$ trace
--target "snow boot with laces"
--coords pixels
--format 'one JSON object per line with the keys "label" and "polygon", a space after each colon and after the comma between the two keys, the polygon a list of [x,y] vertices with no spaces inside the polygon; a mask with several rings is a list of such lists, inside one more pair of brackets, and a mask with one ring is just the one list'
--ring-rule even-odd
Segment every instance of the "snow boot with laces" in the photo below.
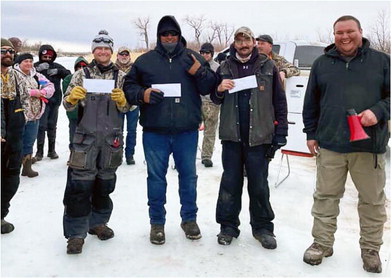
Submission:
{"label": "snow boot with laces", "polygon": [[305,252],[303,257],[303,261],[311,265],[317,265],[321,263],[323,258],[325,257],[329,257],[333,255],[333,248],[331,247],[324,246],[320,244],[314,242]]}
{"label": "snow boot with laces", "polygon": [[101,240],[106,240],[110,239],[114,237],[114,233],[112,229],[105,225],[100,225],[90,229],[88,232],[93,235],[97,235],[97,237]]}
{"label": "snow boot with laces", "polygon": [[152,244],[161,245],[165,243],[165,238],[164,225],[157,224],[153,224],[151,225],[150,236],[150,241]]}
{"label": "snow boot with laces", "polygon": [[82,238],[70,238],[69,240],[68,238],[67,250],[67,254],[79,254],[82,252],[82,248],[84,243],[84,239]]}

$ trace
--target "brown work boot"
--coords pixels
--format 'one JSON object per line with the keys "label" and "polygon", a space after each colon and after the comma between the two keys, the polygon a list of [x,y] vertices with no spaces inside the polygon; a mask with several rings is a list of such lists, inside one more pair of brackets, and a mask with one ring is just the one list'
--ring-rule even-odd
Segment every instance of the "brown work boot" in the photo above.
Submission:
{"label": "brown work boot", "polygon": [[99,225],[89,230],[89,234],[96,235],[101,240],[107,240],[114,237],[114,233],[112,229],[105,225]]}
{"label": "brown work boot", "polygon": [[151,225],[150,236],[150,241],[152,244],[161,245],[165,243],[165,238],[164,225],[157,224],[153,224]]}
{"label": "brown work boot", "polygon": [[368,272],[377,273],[381,273],[382,271],[382,263],[381,263],[378,251],[369,249],[361,249],[361,255],[363,262],[363,268]]}
{"label": "brown work boot", "polygon": [[181,223],[181,227],[183,230],[186,236],[186,238],[193,240],[199,239],[202,237],[200,231],[200,230],[196,222],[197,221],[191,221],[187,222],[183,222]]}
{"label": "brown work boot", "polygon": [[311,265],[317,265],[321,263],[323,258],[324,257],[328,257],[332,256],[333,252],[333,248],[331,247],[327,247],[314,242],[305,252],[303,257],[303,261]]}
{"label": "brown work boot", "polygon": [[38,172],[34,171],[32,168],[32,154],[29,154],[25,156],[22,161],[23,167],[21,175],[23,176],[34,177],[38,176]]}
{"label": "brown work boot", "polygon": [[69,240],[68,238],[67,253],[68,254],[79,254],[82,252],[82,248],[84,243],[84,239],[82,238],[70,238]]}

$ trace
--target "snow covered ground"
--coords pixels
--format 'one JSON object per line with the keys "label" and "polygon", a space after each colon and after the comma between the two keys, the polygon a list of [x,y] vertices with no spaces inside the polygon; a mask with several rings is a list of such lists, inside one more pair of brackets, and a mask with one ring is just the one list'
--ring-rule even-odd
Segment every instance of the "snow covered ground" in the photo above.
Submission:
{"label": "snow covered ground", "polygon": [[[10,213],[6,218],[17,227],[13,233],[1,236],[1,277],[311,277],[391,277],[390,230],[390,165],[388,159],[387,182],[387,198],[388,221],[385,226],[384,241],[380,254],[383,265],[383,274],[371,274],[363,270],[358,241],[359,237],[359,226],[356,206],[357,192],[351,181],[348,181],[345,195],[341,202],[341,212],[339,217],[333,256],[324,260],[320,266],[309,266],[302,261],[304,251],[312,242],[311,232],[312,224],[311,210],[315,180],[315,159],[290,156],[291,173],[288,179],[277,188],[274,187],[280,163],[280,152],[270,164],[270,177],[271,201],[276,217],[274,222],[278,245],[277,250],[266,250],[252,236],[249,222],[248,197],[245,185],[243,196],[243,209],[241,213],[241,235],[228,246],[220,246],[215,239],[220,227],[215,221],[215,209],[222,169],[220,160],[221,146],[217,139],[213,158],[214,168],[205,168],[201,163],[199,151],[197,163],[198,179],[198,221],[203,237],[195,242],[186,239],[180,225],[177,171],[169,168],[167,178],[168,182],[167,203],[166,243],[160,247],[149,243],[149,224],[146,187],[146,168],[141,141],[141,129],[139,125],[135,158],[137,165],[129,166],[124,163],[118,168],[116,190],[112,195],[114,210],[109,225],[115,232],[115,238],[102,242],[95,236],[88,235],[81,255],[66,255],[66,241],[62,233],[63,196],[66,179],[66,162],[68,158],[68,120],[61,106],[58,124],[57,151],[60,157],[57,161],[45,158],[33,166],[40,174],[35,178],[22,177],[19,189],[11,203]],[[59,58],[58,62],[72,70],[74,58]],[[284,163],[282,173],[288,169]],[[200,131],[200,147],[202,138]]]}

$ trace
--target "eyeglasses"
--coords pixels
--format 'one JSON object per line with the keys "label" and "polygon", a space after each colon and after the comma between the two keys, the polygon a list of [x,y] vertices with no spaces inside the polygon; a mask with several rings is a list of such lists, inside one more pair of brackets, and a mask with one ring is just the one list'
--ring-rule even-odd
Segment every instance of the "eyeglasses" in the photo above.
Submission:
{"label": "eyeglasses", "polygon": [[176,36],[179,35],[179,32],[175,31],[165,31],[161,33],[161,37],[162,36],[166,37],[170,35],[172,36]]}
{"label": "eyeglasses", "polygon": [[13,54],[15,54],[15,51],[12,49],[1,49],[1,54],[4,55],[8,52],[8,53],[12,55]]}
{"label": "eyeglasses", "polygon": [[127,52],[120,52],[122,53],[118,53],[118,55],[123,56],[129,56],[129,53]]}
{"label": "eyeglasses", "polygon": [[243,39],[239,40],[241,39],[235,39],[235,43],[239,45],[244,44],[242,43],[248,44],[252,42],[252,39],[250,38],[247,38]]}
{"label": "eyeglasses", "polygon": [[211,52],[207,51],[200,51],[200,53],[201,55],[206,54],[211,54]]}
{"label": "eyeglasses", "polygon": [[110,39],[102,37],[98,38],[95,38],[93,41],[93,42],[98,43],[102,42],[110,44],[113,44],[113,41]]}
{"label": "eyeglasses", "polygon": [[48,55],[43,55],[42,58],[45,59],[52,59],[52,56]]}

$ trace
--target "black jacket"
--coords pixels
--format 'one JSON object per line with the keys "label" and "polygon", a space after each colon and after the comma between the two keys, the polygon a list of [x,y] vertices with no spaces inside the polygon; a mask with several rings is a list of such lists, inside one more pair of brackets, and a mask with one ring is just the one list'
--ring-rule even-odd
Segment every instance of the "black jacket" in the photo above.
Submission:
{"label": "black jacket", "polygon": [[[180,133],[186,131],[197,130],[201,121],[201,100],[200,95],[205,95],[214,90],[218,80],[218,76],[209,68],[209,64],[198,53],[186,48],[186,40],[180,35],[181,41],[178,43],[174,52],[169,55],[162,45],[158,37],[157,45],[155,49],[147,53],[140,56],[135,62],[131,70],[125,77],[124,90],[128,103],[132,105],[140,105],[140,123],[143,127],[143,131],[148,131],[167,134],[168,133]],[[181,83],[181,97],[165,97],[161,103],[157,104],[145,104],[143,101],[143,92],[153,84],[166,84],[169,83]],[[192,65],[193,61],[190,54],[194,55],[202,65],[194,76],[190,75],[187,71]],[[173,24],[177,25],[180,31],[180,27],[173,17],[165,17],[160,20],[173,20]]]}
{"label": "black jacket", "polygon": [[[308,140],[316,139],[321,147],[340,153],[358,152],[385,153],[388,140],[388,131],[387,122],[390,118],[390,56],[370,48],[369,41],[363,37],[363,45],[352,60],[348,62],[339,54],[334,44],[328,46],[325,50],[325,54],[316,59],[313,65],[307,87],[303,111],[304,131],[307,135]],[[376,125],[364,128],[370,139],[350,143],[350,134],[346,113],[347,109],[354,109],[358,114],[369,108],[376,116],[379,121]]]}
{"label": "black jacket", "polygon": [[[71,74],[71,72],[61,65],[57,63],[54,62],[57,56],[57,54],[53,47],[49,45],[42,45],[39,50],[39,61],[35,63],[34,62],[34,67],[38,67],[41,63],[49,63],[49,69],[57,69],[58,73],[57,74],[52,76],[48,75],[48,70],[44,70],[39,73],[43,74],[46,77],[54,84],[55,88],[55,92],[53,96],[49,99],[49,104],[54,104],[59,106],[61,104],[63,96],[61,89],[61,79],[64,79],[67,75]],[[52,50],[54,53],[53,60],[49,62],[47,61],[42,61],[42,52],[45,50]]]}

